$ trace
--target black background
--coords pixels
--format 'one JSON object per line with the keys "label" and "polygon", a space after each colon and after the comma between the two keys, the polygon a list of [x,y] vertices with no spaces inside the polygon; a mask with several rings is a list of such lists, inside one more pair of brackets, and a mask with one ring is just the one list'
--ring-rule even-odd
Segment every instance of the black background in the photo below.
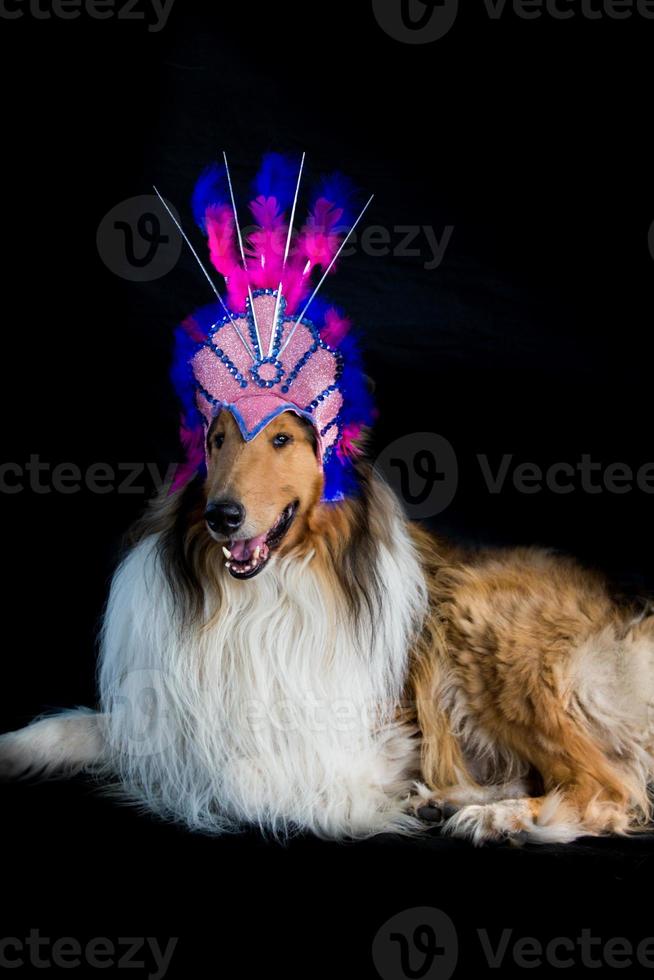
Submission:
{"label": "black background", "polygon": [[[433,520],[434,528],[467,541],[550,544],[605,569],[625,588],[645,592],[653,585],[651,496],[636,488],[625,494],[487,492],[475,455],[539,463],[578,462],[585,452],[604,466],[621,461],[634,469],[654,459],[651,435],[651,222],[651,56],[654,20],[522,20],[509,11],[493,22],[480,3],[467,3],[449,34],[431,45],[403,45],[381,31],[368,2],[296,5],[195,4],[176,0],[166,28],[155,34],[141,21],[21,17],[0,22],[3,123],[2,184],[3,460],[23,467],[34,453],[49,464],[167,462],[177,458],[177,408],[167,380],[173,326],[211,296],[186,252],[169,274],[152,282],[131,282],[110,271],[95,240],[100,220],[118,203],[160,185],[195,238],[187,202],[197,173],[224,148],[242,199],[263,151],[307,152],[309,177],[339,167],[375,198],[367,224],[454,227],[442,265],[425,270],[429,257],[355,254],[343,262],[328,291],[351,314],[361,329],[380,410],[375,453],[397,437],[421,431],[439,432],[455,447],[460,484],[452,504]],[[300,838],[283,848],[250,834],[217,840],[193,837],[104,799],[83,782],[1,787],[3,842],[2,935],[25,936],[31,927],[52,936],[180,936],[170,975],[248,976],[278,968],[288,976],[376,976],[370,953],[373,937],[389,916],[411,906],[434,905],[452,916],[461,942],[460,964],[485,972],[474,930],[513,928],[516,936],[577,936],[585,926],[604,938],[654,936],[647,895],[654,851],[653,839],[582,841],[564,848],[474,848],[433,835],[418,843],[381,838],[349,847]],[[0,496],[4,569],[2,730],[16,728],[47,707],[94,703],[95,632],[121,535],[140,511],[152,485],[143,477],[140,494],[40,493],[29,487]]]}

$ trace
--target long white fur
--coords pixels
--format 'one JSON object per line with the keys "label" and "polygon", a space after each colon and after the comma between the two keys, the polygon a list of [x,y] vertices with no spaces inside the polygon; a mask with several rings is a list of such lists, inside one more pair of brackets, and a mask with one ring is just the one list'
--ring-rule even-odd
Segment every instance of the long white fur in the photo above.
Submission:
{"label": "long white fur", "polygon": [[[386,599],[371,640],[370,623],[355,631],[345,601],[326,594],[309,557],[273,558],[263,574],[245,582],[226,576],[221,612],[208,628],[181,629],[164,576],[156,536],[145,540],[126,558],[113,580],[102,636],[100,680],[101,701],[108,723],[111,762],[128,794],[151,810],[201,832],[222,832],[249,823],[283,836],[299,828],[330,837],[355,837],[387,830],[416,830],[418,822],[404,811],[403,799],[409,792],[411,775],[418,764],[416,738],[392,719],[406,679],[411,638],[426,612],[424,576],[396,504],[390,507],[392,551],[380,546],[377,569]],[[208,594],[206,613],[211,617],[213,597]]]}

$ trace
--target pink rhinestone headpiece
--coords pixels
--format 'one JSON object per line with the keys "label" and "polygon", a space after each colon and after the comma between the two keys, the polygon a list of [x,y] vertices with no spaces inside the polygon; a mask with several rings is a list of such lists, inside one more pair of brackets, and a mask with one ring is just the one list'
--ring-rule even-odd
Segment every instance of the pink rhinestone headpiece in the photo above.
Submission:
{"label": "pink rhinestone headpiece", "polygon": [[[197,406],[208,425],[220,410],[227,409],[233,414],[246,441],[252,439],[273,419],[282,412],[290,410],[310,420],[316,429],[321,460],[339,437],[338,425],[334,424],[343,405],[343,395],[337,386],[342,370],[342,357],[323,340],[311,321],[287,315],[285,299],[276,290],[255,290],[246,298],[244,314],[223,317],[212,326],[206,341],[194,355],[191,364],[198,388],[196,398]],[[235,326],[248,343],[244,346],[235,330]]]}

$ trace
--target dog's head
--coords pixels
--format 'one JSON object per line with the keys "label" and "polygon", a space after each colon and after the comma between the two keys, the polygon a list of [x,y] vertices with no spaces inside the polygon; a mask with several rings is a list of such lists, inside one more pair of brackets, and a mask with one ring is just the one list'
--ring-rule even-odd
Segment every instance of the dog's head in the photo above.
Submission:
{"label": "dog's head", "polygon": [[288,550],[301,539],[309,515],[321,498],[324,477],[318,459],[316,432],[311,424],[290,410],[278,415],[251,440],[244,440],[237,424],[229,411],[222,411],[213,422],[207,435],[207,468],[205,520],[210,536],[223,546],[228,571],[236,579],[251,578],[263,570],[275,550]]}

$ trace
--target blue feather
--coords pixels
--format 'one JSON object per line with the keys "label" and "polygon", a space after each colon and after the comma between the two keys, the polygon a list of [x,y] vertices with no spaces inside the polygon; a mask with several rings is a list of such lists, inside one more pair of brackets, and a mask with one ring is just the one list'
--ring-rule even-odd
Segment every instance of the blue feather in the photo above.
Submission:
{"label": "blue feather", "polygon": [[188,335],[184,329],[180,327],[175,331],[173,361],[170,373],[171,380],[178,398],[181,404],[186,423],[190,427],[201,423],[200,414],[196,406],[195,397],[196,385],[191,366],[190,361],[198,346]]}
{"label": "blue feather", "polygon": [[339,172],[336,172],[321,178],[312,200],[311,208],[312,212],[315,204],[319,198],[325,198],[339,208],[343,209],[343,213],[339,221],[339,225],[352,225],[357,216],[359,210],[356,206],[359,195],[356,187],[350,179]]}
{"label": "blue feather", "polygon": [[[352,423],[361,423],[370,427],[374,420],[374,402],[368,385],[356,336],[350,330],[339,346],[339,351],[344,355],[344,366],[338,384],[345,401],[338,417],[342,426]],[[341,461],[334,448],[324,468],[325,484],[323,495],[326,501],[334,501],[350,496],[356,496],[360,490],[356,470],[351,460]]]}
{"label": "blue feather", "polygon": [[369,426],[373,423],[374,402],[369,389],[357,341],[351,330],[343,339],[339,346],[339,350],[344,359],[343,371],[338,383],[343,395],[344,403],[340,416],[344,424],[351,422],[359,422]]}
{"label": "blue feather", "polygon": [[347,497],[357,496],[359,491],[359,485],[355,468],[350,461],[343,464],[334,451],[324,467],[325,480],[323,494],[323,499],[328,502],[334,502]]}
{"label": "blue feather", "polygon": [[287,210],[292,204],[294,198],[300,162],[278,153],[270,152],[264,156],[261,167],[254,181],[254,196],[275,197],[282,211]]}
{"label": "blue feather", "polygon": [[192,197],[192,208],[195,220],[201,230],[206,231],[205,216],[207,208],[213,205],[220,205],[229,202],[229,193],[225,169],[224,165],[211,164],[202,174],[196,183]]}
{"label": "blue feather", "polygon": [[334,304],[318,295],[313,300],[310,305],[305,318],[312,322],[316,329],[320,331],[324,325],[325,314]]}

